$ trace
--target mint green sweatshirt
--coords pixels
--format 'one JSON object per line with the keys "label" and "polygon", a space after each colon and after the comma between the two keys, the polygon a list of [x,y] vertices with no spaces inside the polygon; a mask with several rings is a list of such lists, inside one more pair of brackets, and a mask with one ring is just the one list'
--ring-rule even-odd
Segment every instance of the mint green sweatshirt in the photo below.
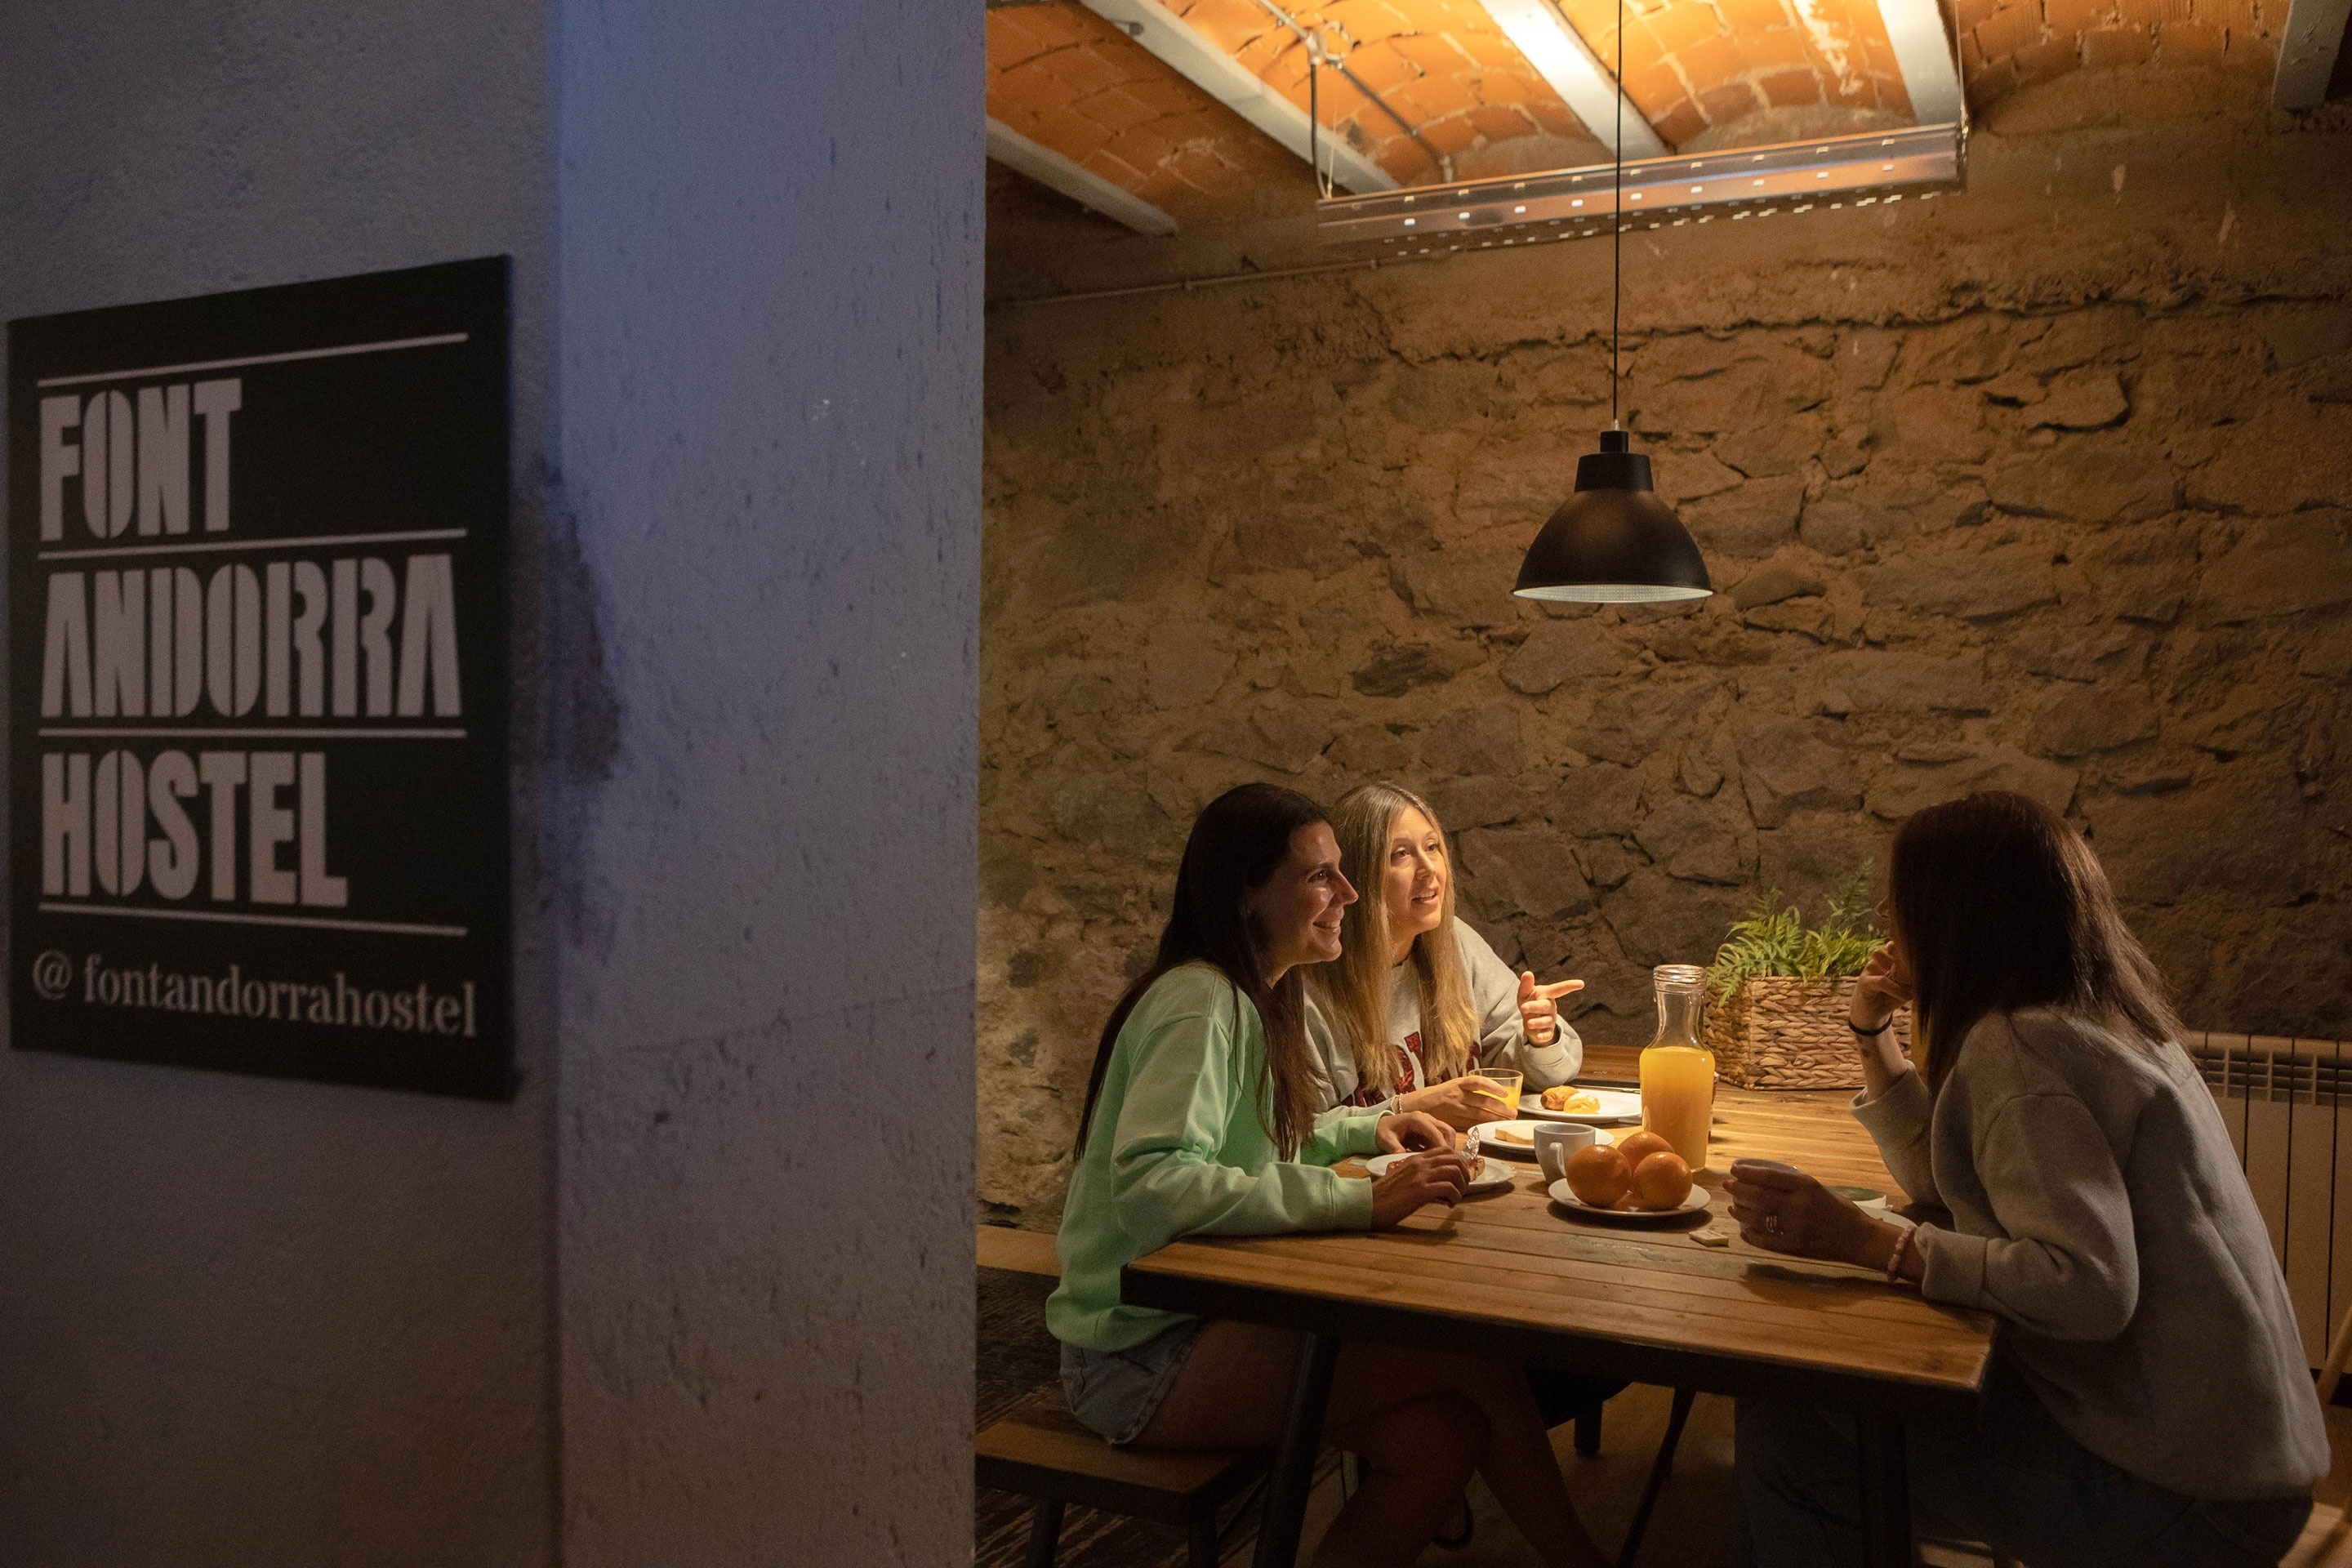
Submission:
{"label": "mint green sweatshirt", "polygon": [[1048,1327],[1063,1342],[1104,1352],[1128,1349],[1187,1319],[1184,1315],[1120,1304],[1119,1270],[1127,1264],[1189,1234],[1251,1235],[1370,1227],[1371,1182],[1339,1176],[1327,1166],[1376,1148],[1377,1112],[1334,1118],[1319,1123],[1297,1161],[1280,1161],[1260,1112],[1259,1079],[1266,1047],[1261,1020],[1253,1004],[1215,967],[1195,963],[1171,970],[1148,988],[1120,1029],[1096,1107],[1092,1131],[1072,1181],[1058,1237],[1061,1284],[1045,1304]]}

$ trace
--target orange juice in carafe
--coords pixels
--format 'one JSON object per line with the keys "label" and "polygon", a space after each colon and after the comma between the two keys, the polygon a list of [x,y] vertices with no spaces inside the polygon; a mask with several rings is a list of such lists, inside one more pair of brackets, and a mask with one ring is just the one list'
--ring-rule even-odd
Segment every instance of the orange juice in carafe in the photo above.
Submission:
{"label": "orange juice in carafe", "polygon": [[1706,1165],[1715,1068],[1714,1056],[1698,1044],[1698,1031],[1706,988],[1705,972],[1696,965],[1658,965],[1654,973],[1658,1012],[1657,1036],[1639,1058],[1643,1128],[1665,1139],[1696,1173]]}

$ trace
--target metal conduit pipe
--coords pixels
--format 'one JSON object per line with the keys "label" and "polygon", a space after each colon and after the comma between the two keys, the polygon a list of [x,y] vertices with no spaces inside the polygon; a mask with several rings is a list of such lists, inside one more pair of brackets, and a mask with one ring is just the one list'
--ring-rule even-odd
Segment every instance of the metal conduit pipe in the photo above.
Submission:
{"label": "metal conduit pipe", "polygon": [[1245,282],[1267,281],[1353,270],[1372,270],[1447,260],[1453,252],[1428,256],[1377,258],[1363,260],[1192,277],[1140,285],[1049,295],[1012,298],[987,302],[986,310],[1194,290]]}

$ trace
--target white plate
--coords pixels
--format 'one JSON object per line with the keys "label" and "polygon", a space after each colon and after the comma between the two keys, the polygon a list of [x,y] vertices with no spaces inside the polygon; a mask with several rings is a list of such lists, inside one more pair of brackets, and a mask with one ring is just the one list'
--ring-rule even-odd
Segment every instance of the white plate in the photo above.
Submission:
{"label": "white plate", "polygon": [[1708,1207],[1711,1196],[1706,1189],[1695,1185],[1682,1205],[1668,1210],[1630,1210],[1597,1208],[1576,1197],[1566,1180],[1551,1183],[1547,1191],[1551,1200],[1580,1216],[1604,1223],[1635,1226],[1667,1221],[1699,1212]]}
{"label": "white plate", "polygon": [[1594,1125],[1614,1125],[1638,1121],[1641,1116],[1641,1101],[1638,1092],[1620,1089],[1595,1089],[1582,1091],[1594,1095],[1600,1101],[1600,1110],[1588,1112],[1567,1112],[1549,1110],[1543,1108],[1540,1094],[1531,1093],[1521,1096],[1520,1109],[1527,1119],[1575,1121]]}
{"label": "white plate", "polygon": [[[1537,1121],[1522,1119],[1506,1121],[1492,1121],[1477,1124],[1474,1131],[1480,1141],[1482,1153],[1498,1153],[1513,1158],[1534,1162],[1537,1154],[1532,1143],[1534,1130],[1542,1123]],[[1495,1134],[1506,1129],[1530,1142],[1517,1143],[1499,1140]],[[1596,1143],[1610,1144],[1615,1142],[1614,1134],[1606,1130],[1596,1130]]]}
{"label": "white plate", "polygon": [[[1480,1172],[1468,1184],[1467,1191],[1475,1194],[1507,1188],[1515,1180],[1515,1173],[1510,1166],[1493,1159],[1482,1159]],[[1367,1173],[1376,1178],[1383,1174],[1393,1162],[1402,1156],[1396,1154],[1381,1154],[1365,1161]]]}

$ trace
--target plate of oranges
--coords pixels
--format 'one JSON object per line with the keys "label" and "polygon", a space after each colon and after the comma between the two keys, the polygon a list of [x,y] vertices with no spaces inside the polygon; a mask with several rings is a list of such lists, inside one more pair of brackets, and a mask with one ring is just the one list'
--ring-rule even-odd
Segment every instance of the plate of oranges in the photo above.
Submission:
{"label": "plate of oranges", "polygon": [[1621,1137],[1612,1144],[1597,1143],[1577,1151],[1568,1161],[1564,1178],[1547,1189],[1551,1199],[1575,1216],[1610,1224],[1636,1225],[1664,1222],[1706,1210],[1711,1194],[1695,1184],[1686,1163],[1658,1135],[1643,1130]]}

